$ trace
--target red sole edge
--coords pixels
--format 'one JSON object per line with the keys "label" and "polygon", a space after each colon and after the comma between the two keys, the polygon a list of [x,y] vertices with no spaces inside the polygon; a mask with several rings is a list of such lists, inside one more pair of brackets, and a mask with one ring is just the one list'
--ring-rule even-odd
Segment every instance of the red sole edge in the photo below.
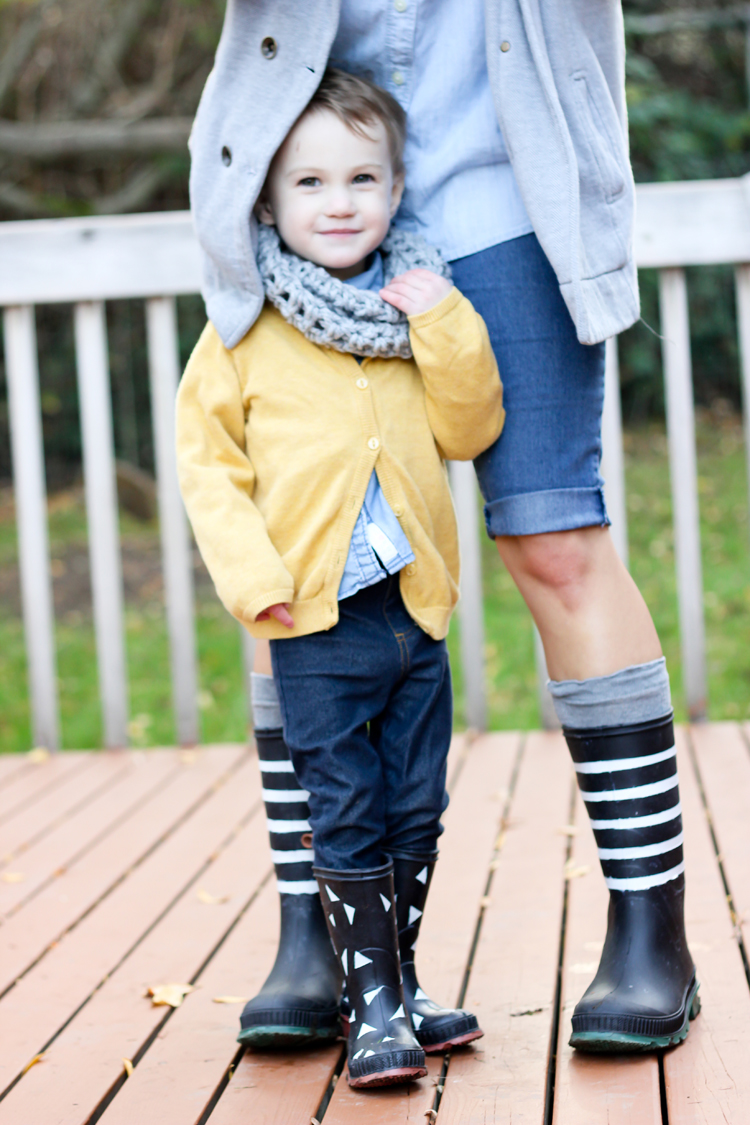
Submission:
{"label": "red sole edge", "polygon": [[383,1086],[411,1081],[426,1076],[428,1072],[426,1067],[410,1067],[405,1068],[397,1068],[353,1079],[347,1071],[348,1084],[353,1088],[362,1088]]}
{"label": "red sole edge", "polygon": [[481,1029],[477,1029],[462,1036],[455,1037],[439,1044],[434,1045],[422,1046],[426,1054],[436,1054],[445,1051],[449,1048],[462,1045],[483,1037],[484,1033]]}

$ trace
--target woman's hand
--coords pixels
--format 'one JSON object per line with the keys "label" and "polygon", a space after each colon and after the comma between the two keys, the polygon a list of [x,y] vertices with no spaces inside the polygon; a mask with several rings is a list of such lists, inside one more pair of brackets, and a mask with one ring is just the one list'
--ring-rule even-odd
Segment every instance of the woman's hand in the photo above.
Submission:
{"label": "woman's hand", "polygon": [[396,277],[389,284],[379,291],[380,297],[409,316],[421,314],[433,308],[448,295],[452,288],[452,282],[426,269],[416,268]]}
{"label": "woman's hand", "polygon": [[272,617],[276,619],[283,625],[290,629],[294,627],[293,619],[288,611],[288,604],[277,603],[268,607],[257,615],[256,620],[257,622],[268,620]]}

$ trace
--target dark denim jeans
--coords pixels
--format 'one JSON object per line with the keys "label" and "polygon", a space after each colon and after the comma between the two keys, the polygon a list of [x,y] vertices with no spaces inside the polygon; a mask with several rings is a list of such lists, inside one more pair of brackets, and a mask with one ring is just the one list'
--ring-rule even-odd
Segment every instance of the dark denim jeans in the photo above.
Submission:
{"label": "dark denim jeans", "polygon": [[398,851],[425,854],[433,851],[442,829],[439,819],[448,802],[445,790],[446,760],[452,730],[452,693],[446,644],[432,640],[408,615],[400,595],[397,575],[339,602],[339,622],[329,631],[271,642],[274,679],[278,689],[285,736],[298,780],[308,793],[316,865],[338,870],[373,868],[382,863],[385,852]]}

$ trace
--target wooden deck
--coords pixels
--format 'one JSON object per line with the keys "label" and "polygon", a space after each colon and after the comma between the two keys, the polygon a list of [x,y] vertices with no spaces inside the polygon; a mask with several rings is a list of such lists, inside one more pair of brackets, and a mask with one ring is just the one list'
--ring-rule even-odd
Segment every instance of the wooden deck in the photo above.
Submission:
{"label": "wooden deck", "polygon": [[[746,1125],[750,1120],[750,993],[743,927],[750,918],[750,730],[731,723],[684,728],[678,735],[689,881],[688,928],[705,1006],[684,1045],[661,1055],[614,1059],[576,1057],[567,1046],[571,1008],[594,973],[604,933],[606,894],[564,743],[556,734],[498,734],[454,741],[450,766],[451,805],[419,948],[422,984],[439,999],[466,1002],[487,1032],[476,1048],[429,1060],[429,1077],[409,1087],[355,1094],[342,1077],[342,1045],[295,1054],[238,1052],[235,1035],[242,999],[256,992],[272,963],[277,935],[277,905],[255,757],[243,747],[66,754],[39,763],[28,757],[0,757],[0,1097],[1,1125],[198,1125],[289,1125],[371,1123],[615,1125]],[[194,985],[180,1008],[157,1007],[144,995],[149,987],[169,983]]]}

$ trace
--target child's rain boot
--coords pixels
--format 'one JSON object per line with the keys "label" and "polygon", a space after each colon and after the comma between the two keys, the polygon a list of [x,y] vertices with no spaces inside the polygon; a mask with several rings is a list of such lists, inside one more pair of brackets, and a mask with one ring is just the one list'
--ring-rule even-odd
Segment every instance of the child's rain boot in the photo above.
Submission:
{"label": "child's rain boot", "polygon": [[475,1016],[465,1010],[444,1008],[429,998],[419,986],[414,965],[415,949],[436,859],[437,853],[423,856],[405,853],[394,853],[393,860],[397,923],[405,1002],[410,1015],[416,1036],[426,1053],[437,1053],[482,1037],[483,1033]]}
{"label": "child's rain boot", "polygon": [[315,871],[332,941],[346,977],[347,993],[350,1004],[348,1040],[348,1082],[353,1087],[374,1087],[406,1082],[426,1075],[425,1054],[414,1035],[408,1013],[405,1008],[398,949],[392,862],[369,870],[335,871],[315,867]]}
{"label": "child's rain boot", "polygon": [[247,1003],[242,1013],[238,1041],[252,1047],[287,1047],[336,1039],[340,1032],[339,1005],[343,975],[331,944],[312,869],[312,855],[307,793],[299,786],[281,730],[255,730],[263,784],[263,793],[281,907],[281,931],[276,961],[270,974],[259,993]]}
{"label": "child's rain boot", "polygon": [[597,974],[573,1012],[571,1045],[581,1050],[600,1052],[646,1051],[678,1044],[688,1035],[689,1022],[700,1010],[695,968],[688,950],[684,927],[684,883],[683,840],[672,715],[625,728],[564,730],[597,842],[602,869],[610,894],[607,935]]}

